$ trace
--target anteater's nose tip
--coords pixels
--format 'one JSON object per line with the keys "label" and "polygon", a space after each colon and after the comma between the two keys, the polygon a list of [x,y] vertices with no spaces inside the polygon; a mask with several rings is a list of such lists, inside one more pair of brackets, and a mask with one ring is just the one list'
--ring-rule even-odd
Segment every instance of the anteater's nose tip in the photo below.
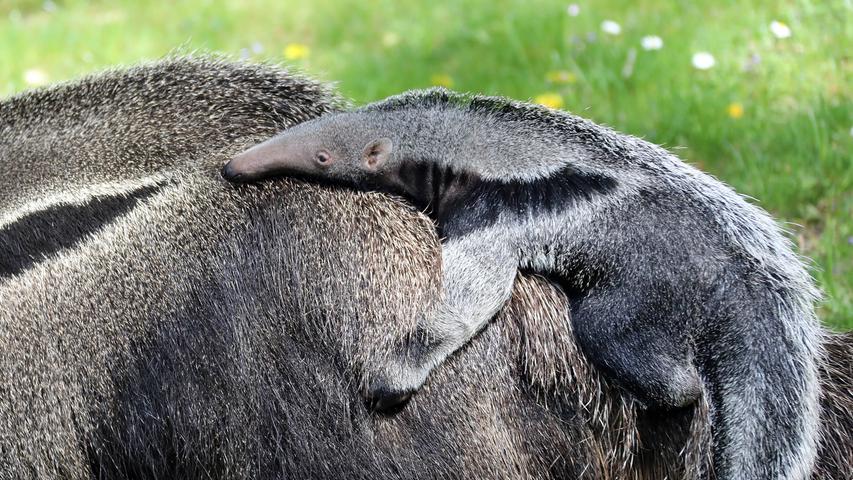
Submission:
{"label": "anteater's nose tip", "polygon": [[230,161],[222,168],[221,173],[222,177],[230,181],[234,181],[239,180],[242,174],[235,169],[233,165],[233,161]]}

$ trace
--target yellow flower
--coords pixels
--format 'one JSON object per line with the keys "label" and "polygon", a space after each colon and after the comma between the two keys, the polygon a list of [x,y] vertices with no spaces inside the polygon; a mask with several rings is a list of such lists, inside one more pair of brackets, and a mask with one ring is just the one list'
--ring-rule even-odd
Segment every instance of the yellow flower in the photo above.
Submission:
{"label": "yellow flower", "polygon": [[453,86],[454,82],[451,76],[447,74],[441,73],[439,74],[435,74],[430,77],[430,81],[433,86],[440,86],[450,88]]}
{"label": "yellow flower", "polygon": [[563,107],[564,103],[562,96],[556,93],[549,92],[538,95],[534,98],[534,102],[553,109],[559,109]]}
{"label": "yellow flower", "polygon": [[296,43],[292,43],[285,46],[283,53],[285,60],[298,60],[303,59],[309,56],[310,50],[308,46],[304,44]]}
{"label": "yellow flower", "polygon": [[733,119],[739,119],[743,116],[744,112],[744,108],[742,104],[738,102],[734,102],[729,104],[727,108],[727,112],[729,116]]}
{"label": "yellow flower", "polygon": [[575,74],[571,72],[563,70],[559,70],[557,71],[551,71],[546,73],[546,81],[557,84],[561,83],[571,84],[575,83],[577,79]]}

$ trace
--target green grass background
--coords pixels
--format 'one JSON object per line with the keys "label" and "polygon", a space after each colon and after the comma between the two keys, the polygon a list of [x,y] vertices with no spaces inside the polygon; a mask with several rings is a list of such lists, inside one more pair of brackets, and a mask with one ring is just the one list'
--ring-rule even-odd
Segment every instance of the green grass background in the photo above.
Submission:
{"label": "green grass background", "polygon": [[[181,2],[0,1],[0,95],[5,96],[32,87],[34,83],[61,81],[110,66],[131,64],[176,52],[215,51],[260,61],[283,62],[325,80],[336,81],[341,92],[361,103],[412,88],[449,82],[453,88],[530,99],[549,93],[563,102],[563,108],[671,148],[683,158],[722,179],[784,221],[802,254],[814,260],[813,273],[828,296],[820,311],[825,323],[841,331],[853,328],[853,68],[853,4],[850,0],[736,1],[611,0],[567,2],[537,0],[459,0],[454,2],[395,0],[234,1],[196,0]],[[691,56],[698,51],[711,52],[717,64],[704,72],[691,66]],[[768,27],[772,20],[784,21],[792,30],[791,38],[776,39]],[[662,50],[646,51],[639,46],[643,35],[658,35],[665,41]],[[620,35],[606,35],[599,25],[608,18],[622,26]],[[622,74],[632,48],[636,56],[631,75]],[[730,116],[732,103],[743,107],[741,118]],[[569,3],[578,3],[580,15],[567,14]]]}

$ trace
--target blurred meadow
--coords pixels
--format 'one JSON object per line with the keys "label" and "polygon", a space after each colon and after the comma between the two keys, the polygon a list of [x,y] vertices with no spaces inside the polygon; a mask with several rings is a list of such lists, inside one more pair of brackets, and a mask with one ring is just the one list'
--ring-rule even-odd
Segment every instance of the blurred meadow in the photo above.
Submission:
{"label": "blurred meadow", "polygon": [[337,85],[343,94],[362,104],[407,89],[436,85],[527,99],[570,111],[665,146],[749,196],[785,223],[802,254],[813,260],[813,273],[827,295],[820,311],[825,323],[839,330],[853,329],[853,4],[851,0],[715,1],[614,0],[584,1],[461,0],[452,2],[396,0],[232,1],[198,0],[177,2],[0,0],[0,97],[102,69],[160,58],[170,53],[223,52],[234,58],[281,63]]}

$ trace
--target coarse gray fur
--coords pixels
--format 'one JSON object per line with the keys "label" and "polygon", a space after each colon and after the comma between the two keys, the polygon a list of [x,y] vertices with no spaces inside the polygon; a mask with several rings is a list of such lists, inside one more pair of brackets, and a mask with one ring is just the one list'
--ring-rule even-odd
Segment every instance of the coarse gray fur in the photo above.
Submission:
{"label": "coarse gray fur", "polygon": [[223,170],[228,179],[252,180],[279,173],[337,182],[363,189],[401,194],[432,215],[442,235],[443,301],[424,315],[385,362],[368,366],[367,394],[382,408],[396,405],[422,386],[429,372],[478,333],[509,300],[518,270],[556,276],[570,295],[575,335],[587,355],[602,370],[651,408],[680,408],[694,403],[707,392],[714,434],[714,465],[719,479],[806,479],[814,463],[818,443],[820,330],[813,306],[819,295],[806,269],[770,216],[715,179],[682,162],[666,150],[566,113],[502,98],[464,95],[441,89],[408,92],[351,112],[334,113],[296,126],[234,158]]}
{"label": "coarse gray fur", "polygon": [[[336,102],[325,87],[275,68],[202,58],[176,58],[87,78],[59,87],[0,100],[1,213],[7,220],[0,232],[0,364],[0,479],[58,478],[387,479],[420,478],[617,479],[712,478],[707,404],[662,414],[637,408],[590,365],[574,341],[565,295],[543,279],[520,274],[512,298],[494,325],[437,369],[410,406],[395,416],[372,415],[360,401],[359,372],[410,327],[416,312],[438,299],[440,249],[433,227],[425,217],[386,197],[283,181],[234,189],[219,178],[220,165],[236,152],[293,124],[332,110]],[[827,335],[830,357],[821,370],[823,411],[828,413],[815,479],[845,479],[853,468],[851,429],[853,336]]]}

